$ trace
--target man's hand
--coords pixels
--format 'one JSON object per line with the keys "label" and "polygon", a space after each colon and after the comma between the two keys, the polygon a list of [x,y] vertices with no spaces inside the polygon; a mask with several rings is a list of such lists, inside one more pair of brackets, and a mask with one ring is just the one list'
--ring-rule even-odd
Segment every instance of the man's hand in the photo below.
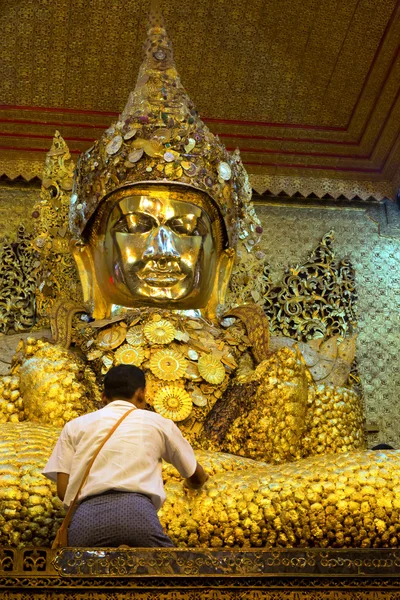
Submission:
{"label": "man's hand", "polygon": [[188,489],[197,490],[201,488],[206,482],[209,478],[209,476],[204,470],[202,466],[197,462],[195,471],[191,477],[185,479],[184,484]]}

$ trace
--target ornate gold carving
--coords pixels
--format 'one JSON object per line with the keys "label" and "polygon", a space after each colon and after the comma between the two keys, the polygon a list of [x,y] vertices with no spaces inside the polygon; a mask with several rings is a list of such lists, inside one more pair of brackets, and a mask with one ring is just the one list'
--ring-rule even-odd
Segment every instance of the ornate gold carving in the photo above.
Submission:
{"label": "ornate gold carving", "polygon": [[35,205],[32,215],[35,221],[35,233],[34,246],[39,254],[39,264],[36,273],[38,287],[36,296],[37,310],[40,326],[47,325],[52,307],[55,300],[79,303],[82,297],[81,288],[74,261],[69,248],[70,236],[68,229],[68,217],[74,165],[67,146],[57,131],[54,137],[52,146],[47,155],[43,173],[43,178],[40,201]]}
{"label": "ornate gold carving", "polygon": [[324,236],[321,242],[307,261],[302,265],[287,269],[281,284],[275,285],[269,282],[265,294],[265,312],[270,321],[271,332],[280,334],[301,341],[305,341],[317,338],[326,338],[339,335],[343,337],[352,333],[356,325],[355,306],[356,298],[354,270],[348,258],[337,261],[333,249],[333,231]]}
{"label": "ornate gold carving", "polygon": [[281,549],[277,550],[255,549],[218,550],[208,549],[83,549],[65,548],[58,552],[52,550],[31,548],[22,550],[0,549],[0,588],[6,588],[3,593],[5,600],[17,600],[27,597],[31,600],[38,600],[44,596],[66,600],[77,593],[84,600],[127,600],[134,595],[146,600],[237,600],[244,598],[254,600],[270,598],[274,600],[384,600],[397,600],[400,583],[398,575],[399,556],[396,550],[295,549]]}
{"label": "ornate gold carving", "polygon": [[6,239],[0,240],[0,333],[8,333],[26,331],[32,328],[36,321],[35,308],[35,296],[36,284],[33,273],[37,259],[37,255],[31,244],[33,235],[27,234],[24,227],[20,225],[13,243]]}

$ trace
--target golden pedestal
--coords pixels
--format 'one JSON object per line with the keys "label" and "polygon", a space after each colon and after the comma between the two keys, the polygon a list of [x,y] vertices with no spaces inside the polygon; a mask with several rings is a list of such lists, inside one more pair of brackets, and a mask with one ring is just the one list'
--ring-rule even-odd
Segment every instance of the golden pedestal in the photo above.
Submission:
{"label": "golden pedestal", "polygon": [[124,600],[130,598],[145,600],[256,600],[398,600],[400,596],[400,549],[319,549],[315,548],[262,550],[154,549],[89,549],[67,548],[57,551],[41,548],[24,549],[19,551],[9,548],[0,548],[0,597],[5,600],[39,600],[56,598],[60,600]]}

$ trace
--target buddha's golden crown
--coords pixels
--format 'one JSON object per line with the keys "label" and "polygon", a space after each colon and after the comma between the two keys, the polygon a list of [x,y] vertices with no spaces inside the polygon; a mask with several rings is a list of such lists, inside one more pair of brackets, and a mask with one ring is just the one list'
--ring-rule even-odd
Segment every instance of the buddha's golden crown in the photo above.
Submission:
{"label": "buddha's golden crown", "polygon": [[150,17],[150,26],[144,48],[144,56],[135,89],[130,95],[126,106],[118,121],[112,124],[89,150],[82,154],[77,164],[74,191],[71,199],[70,228],[75,239],[80,237],[90,219],[105,197],[121,188],[141,183],[175,183],[190,186],[207,193],[217,206],[226,229],[226,244],[235,247],[238,234],[244,241],[249,250],[255,245],[261,232],[260,224],[251,205],[251,188],[238,151],[230,153],[202,122],[193,104],[181,83],[173,57],[172,45],[167,35],[162,17],[159,11],[153,7]]}

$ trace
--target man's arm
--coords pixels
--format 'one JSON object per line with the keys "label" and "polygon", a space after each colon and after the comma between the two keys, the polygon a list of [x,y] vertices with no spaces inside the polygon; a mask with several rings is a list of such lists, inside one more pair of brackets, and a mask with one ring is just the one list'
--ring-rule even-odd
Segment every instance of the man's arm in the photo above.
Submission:
{"label": "man's arm", "polygon": [[185,485],[190,489],[196,490],[201,488],[206,482],[209,478],[208,474],[204,470],[202,466],[197,462],[195,471],[192,476],[185,479]]}
{"label": "man's arm", "polygon": [[[166,420],[169,428],[168,434],[166,438],[165,451],[162,458],[168,462],[174,465],[184,479],[186,487],[190,489],[200,489],[209,478],[201,465],[197,461],[193,449],[177,426],[171,421]],[[195,469],[193,473],[193,465],[195,465]],[[188,473],[193,475],[187,476]]]}
{"label": "man's arm", "polygon": [[61,501],[65,500],[64,499],[69,480],[69,474],[64,473],[60,472],[57,472],[57,494]]}

